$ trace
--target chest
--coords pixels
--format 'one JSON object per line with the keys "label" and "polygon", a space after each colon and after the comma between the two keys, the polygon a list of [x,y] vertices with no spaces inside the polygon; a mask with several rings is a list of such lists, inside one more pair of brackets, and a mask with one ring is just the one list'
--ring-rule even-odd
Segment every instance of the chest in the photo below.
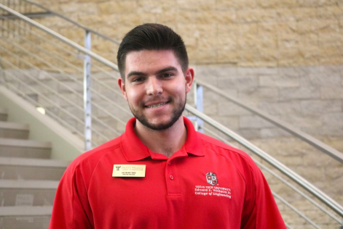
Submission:
{"label": "chest", "polygon": [[141,178],[132,177],[128,178],[112,177],[113,164],[117,162],[106,162],[98,166],[92,177],[89,188],[89,200],[95,219],[101,219],[101,227],[115,226],[123,228],[201,228],[205,225],[218,225],[213,228],[228,228],[228,222],[232,222],[229,228],[234,228],[238,225],[233,225],[240,216],[244,202],[244,198],[246,191],[245,181],[235,166],[227,161],[208,157],[187,157],[183,158],[177,158],[171,161],[156,161],[150,160],[135,162],[135,164],[146,164],[146,176]]}

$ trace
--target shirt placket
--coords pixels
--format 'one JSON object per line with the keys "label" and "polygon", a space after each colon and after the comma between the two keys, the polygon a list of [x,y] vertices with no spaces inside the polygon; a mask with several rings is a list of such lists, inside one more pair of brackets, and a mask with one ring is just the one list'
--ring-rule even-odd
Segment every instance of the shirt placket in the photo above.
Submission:
{"label": "shirt placket", "polygon": [[167,187],[167,192],[169,196],[176,195],[180,195],[181,193],[179,176],[178,176],[176,160],[168,160],[167,162],[165,174],[166,185]]}

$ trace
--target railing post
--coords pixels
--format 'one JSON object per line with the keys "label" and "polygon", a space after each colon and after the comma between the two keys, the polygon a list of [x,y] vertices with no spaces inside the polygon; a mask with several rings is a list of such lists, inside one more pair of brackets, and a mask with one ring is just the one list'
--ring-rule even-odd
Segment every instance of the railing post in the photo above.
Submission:
{"label": "railing post", "polygon": [[[91,60],[90,56],[86,54],[84,60],[84,78],[83,76],[84,84],[84,115],[85,125],[84,129],[85,147],[86,152],[92,148],[91,140],[92,138],[91,123],[92,125],[91,112],[91,89],[90,91],[91,85]],[[91,34],[89,31],[85,30],[85,48],[89,50],[91,50]]]}
{"label": "railing post", "polygon": [[[198,111],[203,112],[203,87],[200,85],[196,83],[195,82],[194,89],[194,100],[195,106]],[[197,117],[196,118],[195,125],[195,129],[200,132],[203,133],[204,133],[204,124],[203,120]]]}

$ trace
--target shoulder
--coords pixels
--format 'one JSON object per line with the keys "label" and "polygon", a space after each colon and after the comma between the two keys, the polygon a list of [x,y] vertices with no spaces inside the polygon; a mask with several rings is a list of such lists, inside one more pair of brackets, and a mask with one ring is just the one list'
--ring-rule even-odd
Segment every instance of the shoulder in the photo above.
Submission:
{"label": "shoulder", "polygon": [[258,172],[259,174],[260,170],[255,163],[251,156],[242,150],[239,149],[227,144],[212,137],[208,136],[204,134],[198,133],[199,138],[200,137],[203,146],[205,150],[205,155],[218,158],[222,160],[226,160],[230,163],[235,166],[238,171],[244,176],[247,176],[250,172],[249,177],[254,173]]}
{"label": "shoulder", "polygon": [[221,155],[225,157],[234,157],[241,158],[241,160],[244,160],[250,163],[253,162],[252,158],[245,152],[239,149],[232,146],[207,135],[201,133],[197,133],[200,138],[205,148],[206,148],[208,152],[216,153]]}

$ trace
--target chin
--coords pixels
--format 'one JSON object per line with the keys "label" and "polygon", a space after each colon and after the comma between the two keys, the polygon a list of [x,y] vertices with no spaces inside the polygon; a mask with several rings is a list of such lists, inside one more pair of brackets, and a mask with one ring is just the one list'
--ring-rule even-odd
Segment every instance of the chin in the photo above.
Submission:
{"label": "chin", "polygon": [[155,123],[145,122],[141,122],[144,126],[150,129],[155,130],[164,130],[168,129],[173,126],[175,122],[172,122],[168,121],[170,122]]}

